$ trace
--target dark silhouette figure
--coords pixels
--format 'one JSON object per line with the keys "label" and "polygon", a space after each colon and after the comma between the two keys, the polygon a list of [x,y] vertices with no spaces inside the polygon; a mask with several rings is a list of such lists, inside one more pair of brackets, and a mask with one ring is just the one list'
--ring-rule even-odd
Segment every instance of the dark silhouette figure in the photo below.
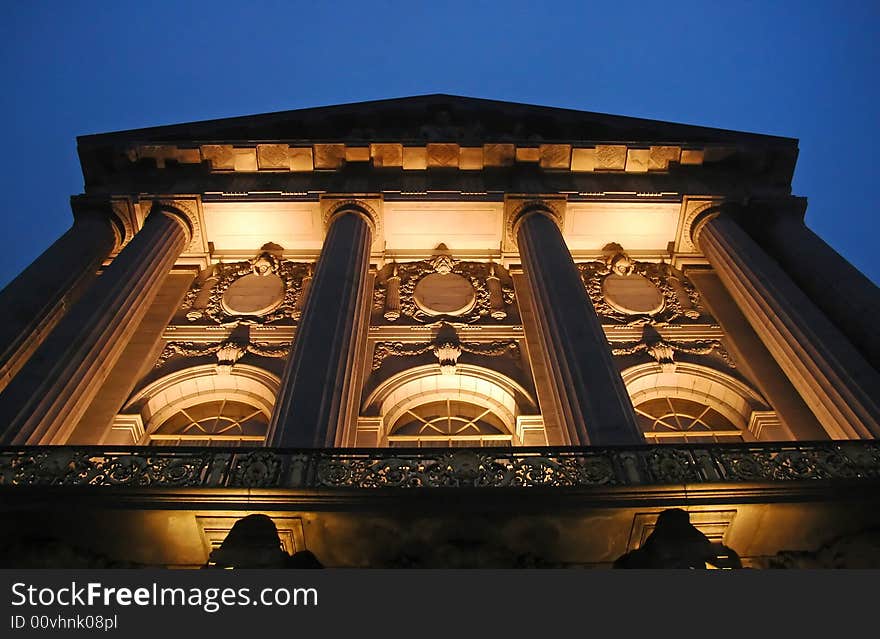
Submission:
{"label": "dark silhouette figure", "polygon": [[668,509],[659,514],[654,531],[649,535],[642,547],[625,554],[614,562],[613,568],[646,569],[704,569],[710,566],[716,568],[742,568],[741,562],[736,552],[724,545],[710,542],[706,536],[690,523],[689,513],[680,509]]}
{"label": "dark silhouette figure", "polygon": [[267,515],[253,514],[236,521],[221,546],[210,553],[206,568],[324,568],[314,554],[307,550],[296,552],[292,556],[284,551],[275,524]]}

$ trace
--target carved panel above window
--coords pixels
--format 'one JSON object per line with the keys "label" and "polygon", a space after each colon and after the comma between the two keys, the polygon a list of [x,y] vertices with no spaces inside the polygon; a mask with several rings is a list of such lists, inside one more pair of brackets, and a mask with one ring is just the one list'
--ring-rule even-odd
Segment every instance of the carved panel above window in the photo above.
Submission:
{"label": "carved panel above window", "polygon": [[591,300],[603,323],[632,325],[661,324],[675,322],[697,322],[708,318],[695,288],[685,275],[666,262],[655,263],[634,261],[619,244],[612,243],[605,246],[603,259],[580,264],[578,267]]}
{"label": "carved panel above window", "polygon": [[214,265],[213,271],[195,282],[185,297],[182,308],[189,322],[215,324],[243,323],[264,324],[293,323],[299,319],[311,277],[313,265],[281,259],[281,247],[267,243],[260,254],[249,260],[232,263]]}
{"label": "carved panel above window", "polygon": [[515,297],[512,282],[505,269],[498,264],[455,260],[442,243],[432,258],[415,262],[389,264],[378,274],[374,296],[374,311],[388,322],[413,323],[431,324],[442,321],[467,324],[493,319],[497,321],[505,320],[513,311]]}

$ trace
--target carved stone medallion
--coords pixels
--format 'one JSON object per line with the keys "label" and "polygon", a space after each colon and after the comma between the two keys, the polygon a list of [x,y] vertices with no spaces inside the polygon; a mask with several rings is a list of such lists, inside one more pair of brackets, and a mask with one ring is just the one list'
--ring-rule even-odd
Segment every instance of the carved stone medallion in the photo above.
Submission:
{"label": "carved stone medallion", "polygon": [[602,291],[606,301],[612,308],[629,315],[647,314],[652,315],[661,311],[665,304],[663,295],[654,284],[644,276],[634,273],[627,275],[619,275],[614,272],[605,277],[602,283]]}
{"label": "carved stone medallion", "polygon": [[453,273],[433,273],[424,276],[417,283],[413,292],[413,301],[420,310],[429,315],[446,315],[457,316],[465,314],[471,310],[476,303],[476,292],[470,281],[460,275]]}
{"label": "carved stone medallion", "polygon": [[262,275],[251,273],[236,280],[227,288],[221,299],[223,310],[232,315],[247,315],[262,316],[276,309],[284,301],[285,286],[283,280],[277,275],[273,273]]}

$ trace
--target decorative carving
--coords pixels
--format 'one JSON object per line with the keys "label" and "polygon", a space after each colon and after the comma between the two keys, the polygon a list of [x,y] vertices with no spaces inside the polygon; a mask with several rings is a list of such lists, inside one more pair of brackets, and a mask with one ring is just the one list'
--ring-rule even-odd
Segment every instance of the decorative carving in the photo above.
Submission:
{"label": "decorative carving", "polygon": [[[693,285],[685,275],[665,262],[655,263],[639,262],[631,259],[617,243],[606,245],[606,256],[602,259],[577,265],[593,305],[603,322],[635,326],[649,324],[664,324],[685,318],[689,320],[698,320],[705,314],[698,293]],[[646,312],[622,311],[619,304],[609,303],[609,293],[605,285],[609,278],[623,278],[639,276],[654,285],[663,299],[657,310]]]}
{"label": "decorative carving", "polygon": [[[520,360],[520,352],[518,343],[514,340],[501,340],[482,343],[474,342],[457,342],[445,341],[441,343],[433,342],[414,343],[392,342],[377,342],[374,351],[372,365],[372,370],[378,370],[386,358],[390,356],[415,356],[433,351],[440,361],[442,369],[445,361],[451,361],[451,357],[447,359],[445,355],[451,355],[453,351],[445,349],[459,349],[459,355],[454,358],[456,364],[458,358],[462,352],[485,356],[509,356],[516,360]],[[454,372],[454,364],[446,364],[452,366],[450,373]]]}
{"label": "decorative carving", "polygon": [[372,370],[378,370],[386,358],[390,356],[416,356],[431,351],[434,347],[433,343],[425,343],[409,344],[401,342],[377,342],[374,348],[372,364]]}
{"label": "decorative carving", "polygon": [[[284,260],[280,258],[279,246],[268,244],[262,252],[250,260],[226,264],[215,265],[213,276],[194,283],[185,297],[182,307],[189,321],[207,320],[217,324],[241,323],[268,324],[285,320],[298,320],[301,314],[304,297],[311,275],[311,264]],[[278,294],[279,299],[275,301],[268,298],[267,307],[272,309],[264,312],[261,308],[253,314],[241,314],[233,312],[224,301],[224,296],[235,283],[248,276],[261,278],[268,277],[281,279],[282,289]],[[214,282],[204,309],[191,308],[202,291],[202,286]]]}
{"label": "decorative carving", "polygon": [[167,343],[156,362],[153,368],[161,368],[172,358],[181,356],[194,357],[202,357],[216,354],[218,361],[218,372],[229,372],[237,361],[248,352],[261,357],[276,358],[285,358],[291,350],[292,343],[271,344],[263,342],[241,342],[231,338],[221,342],[205,343],[186,341],[172,341]]}
{"label": "decorative carving", "polygon": [[622,345],[612,345],[611,351],[613,355],[622,356],[645,352],[658,362],[665,372],[675,371],[674,352],[678,352],[695,355],[707,355],[716,354],[731,368],[736,368],[736,364],[719,339],[685,341],[667,340],[655,333],[656,338],[650,338],[646,336],[639,342],[627,342],[617,343]]}
{"label": "decorative carving", "polygon": [[701,446],[570,447],[510,448],[447,451],[426,449],[355,450],[326,449],[292,452],[267,449],[190,449],[134,447],[108,450],[96,447],[9,447],[0,449],[0,486],[76,486],[137,487],[150,486],[380,489],[385,488],[447,488],[640,486],[691,483],[729,483],[870,480],[880,479],[880,441],[828,442],[816,443],[776,442]]}
{"label": "decorative carving", "polygon": [[184,215],[190,227],[192,234],[189,245],[183,252],[200,254],[205,252],[207,248],[204,241],[200,220],[199,211],[199,205],[197,200],[188,200],[178,199],[168,200],[158,199],[143,203],[148,207],[145,212],[154,206],[166,206],[178,211]]}
{"label": "decorative carving", "polygon": [[454,375],[456,371],[457,362],[462,353],[461,349],[457,343],[450,341],[436,344],[433,351],[439,362],[442,374],[447,375]]}
{"label": "decorative carving", "polygon": [[[499,265],[491,263],[456,261],[442,243],[432,259],[403,263],[393,263],[386,267],[385,274],[378,277],[374,297],[374,308],[382,313],[388,321],[396,321],[402,316],[420,323],[451,321],[467,324],[474,323],[489,317],[500,321],[507,317],[506,307],[514,304],[515,296],[511,280]],[[462,300],[461,309],[450,311],[446,308],[432,309],[429,302],[424,299],[424,291],[416,292],[416,287],[428,276],[458,276],[473,288],[473,294],[463,289],[452,290],[453,298]],[[465,299],[471,295],[473,301]]]}

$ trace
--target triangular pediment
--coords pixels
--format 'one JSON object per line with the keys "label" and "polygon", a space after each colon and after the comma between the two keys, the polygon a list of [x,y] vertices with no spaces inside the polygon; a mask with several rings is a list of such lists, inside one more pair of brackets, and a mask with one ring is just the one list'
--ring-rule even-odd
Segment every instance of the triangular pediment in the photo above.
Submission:
{"label": "triangular pediment", "polygon": [[129,143],[197,143],[296,141],[325,142],[456,142],[463,145],[477,145],[488,142],[550,143],[555,142],[592,142],[757,145],[762,146],[797,145],[792,139],[590,112],[439,94],[329,106],[141,129],[79,137],[80,146],[99,146]]}

